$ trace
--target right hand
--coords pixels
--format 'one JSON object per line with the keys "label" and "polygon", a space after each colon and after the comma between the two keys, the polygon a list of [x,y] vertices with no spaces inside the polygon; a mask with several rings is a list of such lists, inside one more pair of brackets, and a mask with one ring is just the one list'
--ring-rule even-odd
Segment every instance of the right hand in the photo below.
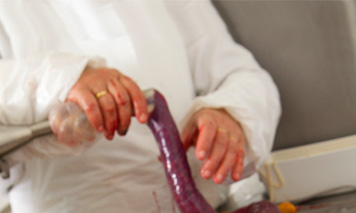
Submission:
{"label": "right hand", "polygon": [[[116,129],[120,135],[125,135],[129,127],[132,115],[135,115],[137,119],[140,123],[146,123],[148,118],[147,105],[143,94],[137,84],[133,80],[114,69],[106,68],[100,68],[98,69],[86,69],[82,74],[79,79],[70,91],[67,97],[66,101],[77,103],[84,111],[91,125],[99,132],[104,132],[107,139],[112,140]],[[104,91],[108,92],[99,97],[97,94]]]}

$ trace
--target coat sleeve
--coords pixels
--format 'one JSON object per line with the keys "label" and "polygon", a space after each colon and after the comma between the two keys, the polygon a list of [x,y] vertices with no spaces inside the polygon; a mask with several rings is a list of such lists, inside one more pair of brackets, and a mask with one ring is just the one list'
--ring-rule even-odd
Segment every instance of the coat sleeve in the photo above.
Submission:
{"label": "coat sleeve", "polygon": [[[95,68],[107,66],[103,58],[84,55],[80,55],[64,52],[54,51],[41,54],[35,52],[29,57],[15,57],[13,53],[14,49],[10,39],[0,19],[0,126],[12,126],[31,125],[46,120],[51,109],[57,104],[65,101],[68,93],[86,68]],[[71,155],[77,155],[89,146],[76,147],[74,148],[61,144],[53,134],[35,139],[25,146],[1,159],[6,161],[10,167],[10,179],[4,179],[0,178],[0,197],[5,196],[8,189],[24,176],[24,168],[22,162],[35,158],[46,158]]]}
{"label": "coat sleeve", "polygon": [[[46,120],[51,109],[57,104],[65,101],[67,95],[87,66],[93,68],[106,66],[106,62],[102,58],[55,51],[41,54],[34,53],[32,56],[23,58],[17,57],[13,57],[10,39],[7,35],[3,26],[0,21],[0,126],[31,125]],[[53,135],[43,137],[36,139],[18,151],[6,156],[6,160],[12,165],[35,157],[50,157],[76,154],[80,153],[81,149],[75,149],[62,145]]]}
{"label": "coat sleeve", "polygon": [[221,18],[210,1],[192,1],[185,0],[181,1],[167,1],[167,6],[184,40],[197,96],[194,101],[183,123],[195,112],[202,108],[224,108],[242,125],[247,144],[244,176],[248,176],[259,168],[269,155],[272,148],[275,134],[281,111],[279,96],[278,90],[271,77],[264,69],[260,67],[250,52],[242,46],[234,42]]}
{"label": "coat sleeve", "polygon": [[[105,66],[105,61],[99,58],[92,58],[85,56],[74,55],[69,53],[57,52],[52,52],[44,55],[40,55],[22,59],[0,59],[0,125],[8,125],[12,126],[19,125],[31,125],[46,120],[51,109],[57,104],[65,101],[67,94],[78,79],[85,68],[89,67]],[[55,136],[51,135],[36,139],[25,147],[11,155],[7,159],[12,165],[18,162],[35,157],[47,157],[73,154],[76,150],[63,145],[58,142]]]}
{"label": "coat sleeve", "polygon": [[[55,51],[44,54],[38,54],[34,53],[33,56],[24,58],[13,58],[10,38],[8,37],[4,28],[0,21],[0,126],[4,126],[30,125],[47,119],[49,112],[54,106],[60,102],[64,102],[69,91],[76,82],[87,66],[93,68],[106,66],[105,60],[97,57],[87,56]],[[19,150],[8,155],[3,160],[7,161],[10,167],[10,179],[4,180],[0,177],[0,196],[4,195],[7,189],[21,177],[23,172],[22,165],[17,163],[37,157],[42,158],[79,154],[84,147],[73,148],[61,144],[53,134],[36,139]]]}

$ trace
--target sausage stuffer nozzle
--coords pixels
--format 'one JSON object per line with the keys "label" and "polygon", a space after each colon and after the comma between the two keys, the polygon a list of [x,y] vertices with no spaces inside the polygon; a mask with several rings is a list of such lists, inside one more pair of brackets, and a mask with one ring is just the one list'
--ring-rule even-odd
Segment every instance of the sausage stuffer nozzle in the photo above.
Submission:
{"label": "sausage stuffer nozzle", "polygon": [[[0,126],[0,170],[2,178],[8,178],[10,174],[8,165],[4,158],[8,155],[23,147],[25,145],[29,143],[34,139],[38,137],[44,136],[52,133],[49,121],[47,120],[32,125],[22,126]],[[143,91],[145,97],[148,105],[148,109],[149,115],[153,111],[154,107],[154,101],[153,97],[154,93],[154,89],[148,89]]]}

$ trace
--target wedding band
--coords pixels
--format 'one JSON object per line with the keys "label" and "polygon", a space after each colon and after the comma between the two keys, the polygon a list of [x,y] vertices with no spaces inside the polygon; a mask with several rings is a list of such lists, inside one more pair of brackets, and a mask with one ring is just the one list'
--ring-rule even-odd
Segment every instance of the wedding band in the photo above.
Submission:
{"label": "wedding band", "polygon": [[103,96],[107,94],[107,92],[108,91],[105,90],[101,91],[97,93],[96,94],[96,98],[98,99]]}
{"label": "wedding band", "polygon": [[223,128],[219,128],[216,130],[223,133],[227,133],[227,130]]}

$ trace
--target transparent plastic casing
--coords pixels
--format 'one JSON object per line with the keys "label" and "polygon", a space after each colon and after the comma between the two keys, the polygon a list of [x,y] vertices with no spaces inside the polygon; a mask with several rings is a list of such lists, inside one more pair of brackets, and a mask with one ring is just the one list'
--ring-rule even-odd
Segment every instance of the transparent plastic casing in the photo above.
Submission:
{"label": "transparent plastic casing", "polygon": [[62,103],[58,105],[53,109],[51,111],[49,115],[49,120],[51,128],[54,134],[56,134],[60,142],[66,145],[73,146],[79,146],[86,142],[92,142],[96,137],[96,132],[89,122],[83,110],[76,104],[72,102],[68,102],[66,103]]}

